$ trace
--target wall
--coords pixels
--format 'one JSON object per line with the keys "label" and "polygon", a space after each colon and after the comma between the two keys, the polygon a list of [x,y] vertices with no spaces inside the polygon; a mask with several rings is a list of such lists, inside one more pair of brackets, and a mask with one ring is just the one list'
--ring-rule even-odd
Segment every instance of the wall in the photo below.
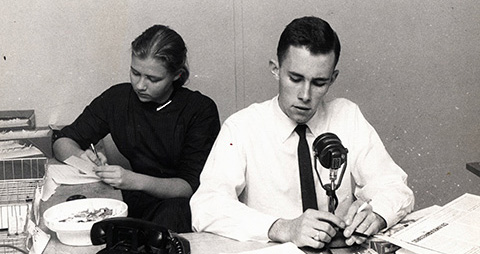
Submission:
{"label": "wall", "polygon": [[377,130],[395,161],[409,174],[409,184],[417,195],[416,209],[436,204],[442,205],[466,192],[480,194],[480,178],[465,170],[465,162],[480,161],[480,73],[480,24],[479,20],[480,8],[475,1],[412,1],[375,0],[369,1],[321,1],[315,0],[293,1],[282,0],[180,1],[34,1],[19,0],[12,4],[0,4],[0,109],[35,108],[38,125],[57,124],[69,124],[93,98],[112,84],[128,80],[129,44],[140,33],[154,23],[167,24],[180,33],[187,43],[192,74],[189,88],[200,90],[214,99],[219,107],[222,120],[237,110],[254,102],[265,101],[276,94],[277,86],[268,69],[268,60],[275,57],[276,42],[285,25],[294,18],[306,15],[315,15],[326,19],[336,30],[342,42],[342,53],[339,65],[340,75],[330,93],[331,97],[346,97],[358,103],[367,118]]}
{"label": "wall", "polygon": [[24,0],[9,4],[0,4],[1,33],[0,38],[2,60],[0,64],[0,83],[2,91],[1,108],[35,108],[38,122],[44,125],[52,123],[65,124],[71,122],[93,98],[113,84],[129,80],[130,56],[130,42],[147,28],[156,23],[167,24],[183,36],[189,49],[189,62],[192,74],[189,86],[195,90],[199,89],[206,94],[212,96],[222,108],[222,118],[236,111],[236,105],[230,103],[235,96],[235,64],[234,55],[229,52],[234,52],[233,9],[233,2],[218,6],[215,1],[179,1],[174,4],[160,4],[147,1],[37,1],[33,2]]}

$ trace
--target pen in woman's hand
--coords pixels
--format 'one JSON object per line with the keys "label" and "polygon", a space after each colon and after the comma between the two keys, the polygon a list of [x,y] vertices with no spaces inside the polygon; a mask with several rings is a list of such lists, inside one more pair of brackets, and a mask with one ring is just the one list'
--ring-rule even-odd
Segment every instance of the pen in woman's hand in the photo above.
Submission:
{"label": "pen in woman's hand", "polygon": [[94,145],[93,144],[92,142],[90,145],[91,150],[93,151],[97,159],[100,164],[100,165],[104,165],[103,164],[100,158]]}

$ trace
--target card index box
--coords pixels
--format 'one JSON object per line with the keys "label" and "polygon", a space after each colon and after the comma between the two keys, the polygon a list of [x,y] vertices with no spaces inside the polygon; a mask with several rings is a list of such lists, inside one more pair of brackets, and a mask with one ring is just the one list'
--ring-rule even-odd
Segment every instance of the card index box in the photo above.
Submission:
{"label": "card index box", "polygon": [[35,117],[34,110],[2,110],[0,113],[0,131],[19,130],[19,129],[30,130],[35,129]]}

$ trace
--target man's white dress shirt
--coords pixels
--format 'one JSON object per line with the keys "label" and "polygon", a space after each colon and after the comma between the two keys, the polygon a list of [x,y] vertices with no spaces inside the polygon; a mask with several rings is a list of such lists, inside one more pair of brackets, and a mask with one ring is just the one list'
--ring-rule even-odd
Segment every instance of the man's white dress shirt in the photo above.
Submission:
{"label": "man's white dress shirt", "polygon": [[[250,106],[234,114],[225,121],[200,176],[200,186],[191,200],[193,230],[210,232],[239,240],[268,241],[268,230],[278,218],[292,219],[303,214],[297,156],[298,135],[294,131],[297,124],[286,116],[280,108],[277,96],[271,100]],[[343,218],[351,204],[355,199],[370,200],[374,211],[385,219],[388,227],[392,226],[412,210],[414,201],[413,193],[406,184],[407,175],[391,158],[375,130],[366,120],[356,104],[346,99],[335,99],[322,105],[317,112],[307,124],[307,141],[310,148],[316,137],[326,132],[331,132],[337,135],[348,150],[348,165],[341,185],[337,192],[339,204],[335,214]],[[319,210],[328,211],[328,198],[314,171],[314,179]],[[329,182],[329,170],[323,168],[318,161],[317,166],[324,184]],[[313,171],[314,157],[311,150]]]}

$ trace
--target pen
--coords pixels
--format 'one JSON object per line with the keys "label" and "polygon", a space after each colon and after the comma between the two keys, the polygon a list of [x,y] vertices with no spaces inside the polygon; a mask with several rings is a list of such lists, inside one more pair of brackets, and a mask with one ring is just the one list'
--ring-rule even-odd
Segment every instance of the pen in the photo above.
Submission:
{"label": "pen", "polygon": [[361,212],[368,206],[369,202],[371,202],[371,199],[370,199],[364,203],[358,208],[356,213],[360,213]]}
{"label": "pen", "polygon": [[[368,238],[371,236],[369,235],[355,231],[353,231],[351,235],[356,236],[358,236]],[[343,234],[343,229],[341,232],[342,236]]]}
{"label": "pen", "polygon": [[352,235],[357,236],[368,238],[371,236],[369,235],[368,235],[355,231],[352,233]]}
{"label": "pen", "polygon": [[91,150],[94,152],[94,153],[98,161],[101,163],[101,161],[99,157],[96,149],[94,145],[93,144],[92,142],[90,145]]}

